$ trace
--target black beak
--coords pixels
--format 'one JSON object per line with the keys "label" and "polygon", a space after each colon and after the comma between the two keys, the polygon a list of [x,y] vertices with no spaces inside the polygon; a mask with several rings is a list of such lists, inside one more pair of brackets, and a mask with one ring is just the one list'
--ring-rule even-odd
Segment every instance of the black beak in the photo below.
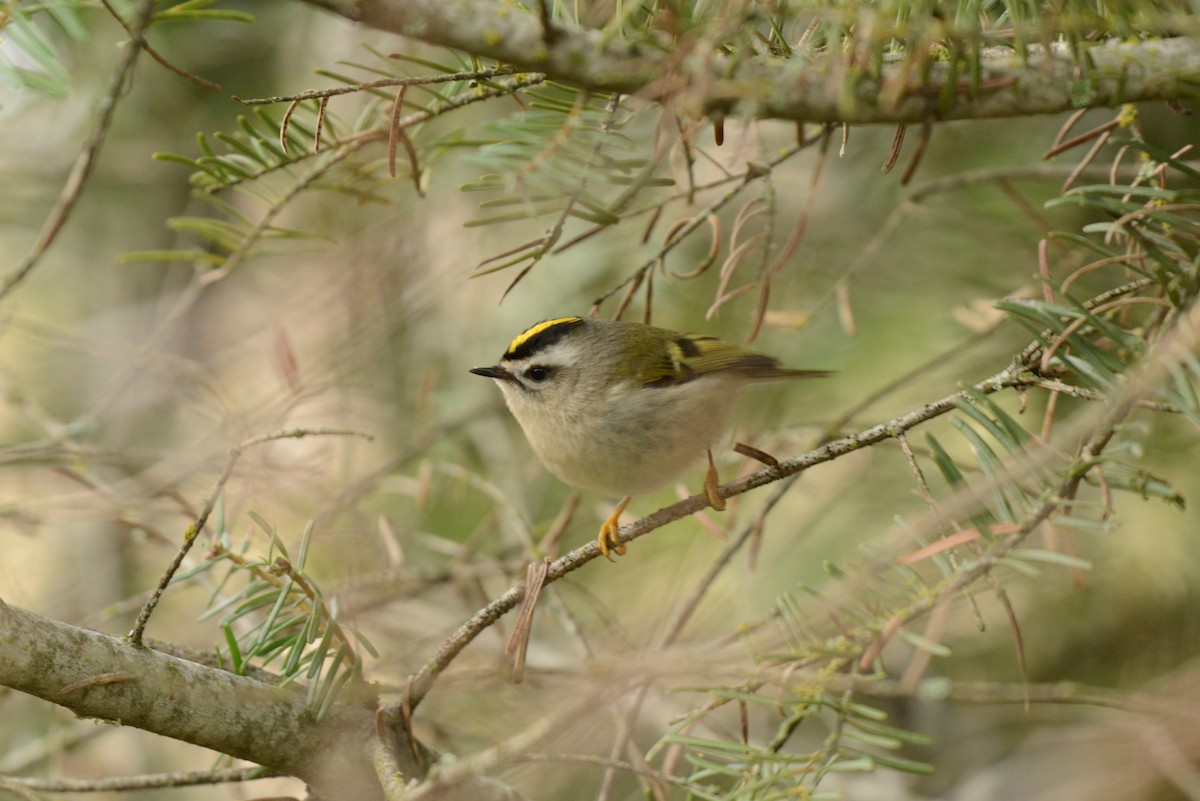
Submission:
{"label": "black beak", "polygon": [[500,380],[512,380],[512,374],[499,365],[492,367],[481,367],[470,369],[469,372],[482,376]]}

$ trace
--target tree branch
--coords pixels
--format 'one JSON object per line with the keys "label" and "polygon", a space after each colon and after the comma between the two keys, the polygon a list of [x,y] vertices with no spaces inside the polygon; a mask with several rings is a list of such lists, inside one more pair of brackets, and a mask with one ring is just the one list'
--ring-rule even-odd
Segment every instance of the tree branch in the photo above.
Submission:
{"label": "tree branch", "polygon": [[[1113,40],[1089,46],[1082,56],[1065,46],[1044,50],[1032,49],[1027,58],[1004,47],[984,51],[979,78],[973,81],[959,80],[948,62],[932,63],[924,81],[903,61],[882,66],[879,77],[871,77],[838,54],[822,54],[820,59],[715,55],[692,63],[676,49],[639,45],[558,20],[550,38],[537,15],[510,4],[483,0],[304,0],[368,26],[546,74],[552,79],[591,90],[629,93],[659,101],[671,96],[696,113],[711,116],[730,114],[811,122],[880,123],[922,123],[929,120],[978,119],[1055,113],[1083,107],[1110,107],[1129,102],[1184,99],[1200,95],[1200,43],[1185,37],[1126,43]],[[948,79],[958,85],[952,93],[942,91]],[[1079,58],[1087,59],[1087,70],[1080,69]]]}
{"label": "tree branch", "polygon": [[[827,443],[815,449],[721,486],[719,490],[721,497],[728,498],[800,473],[809,468],[894,437],[920,424],[956,409],[959,401],[970,399],[970,393],[964,389],[901,416]],[[441,673],[472,640],[521,602],[525,589],[521,581],[477,611],[446,640],[432,658],[411,678],[403,698],[388,709],[389,720],[399,720],[410,715],[425,697]],[[620,528],[615,541],[622,544],[630,542],[666,525],[707,508],[709,501],[701,494],[677,502]],[[552,583],[600,556],[599,545],[593,540],[550,563],[547,568],[545,584]],[[989,394],[1008,388],[1018,388],[1037,382],[1037,376],[1018,365],[1013,365],[975,385],[972,389]]]}
{"label": "tree branch", "polygon": [[[383,798],[369,757],[376,732],[373,708],[337,706],[318,722],[306,708],[304,694],[293,687],[276,686],[130,644],[121,639],[45,618],[0,602],[0,684],[63,706],[80,715],[119,723],[211,749],[300,778],[329,798]],[[424,769],[406,743],[395,750],[407,777],[423,776]]]}

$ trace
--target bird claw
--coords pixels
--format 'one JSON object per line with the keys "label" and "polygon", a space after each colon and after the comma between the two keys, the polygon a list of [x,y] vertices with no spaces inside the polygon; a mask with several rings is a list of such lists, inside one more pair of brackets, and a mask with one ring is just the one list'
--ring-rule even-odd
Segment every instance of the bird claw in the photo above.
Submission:
{"label": "bird claw", "polygon": [[610,554],[610,550],[619,556],[626,554],[627,546],[619,540],[619,519],[631,497],[625,497],[617,506],[613,512],[601,527],[597,540],[597,544],[601,554],[611,562],[615,561]]}
{"label": "bird claw", "polygon": [[723,511],[726,507],[726,500],[720,495],[719,488],[719,476],[712,455],[711,450],[707,452],[709,465],[703,487],[704,494],[710,506],[717,511]]}

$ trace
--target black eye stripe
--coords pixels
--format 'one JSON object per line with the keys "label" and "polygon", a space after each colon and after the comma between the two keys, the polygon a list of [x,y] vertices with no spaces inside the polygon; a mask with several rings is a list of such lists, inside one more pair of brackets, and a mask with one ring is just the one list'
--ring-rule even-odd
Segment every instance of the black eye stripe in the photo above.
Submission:
{"label": "black eye stripe", "polygon": [[549,368],[542,366],[532,366],[525,371],[526,377],[535,382],[543,382],[549,377],[550,373]]}

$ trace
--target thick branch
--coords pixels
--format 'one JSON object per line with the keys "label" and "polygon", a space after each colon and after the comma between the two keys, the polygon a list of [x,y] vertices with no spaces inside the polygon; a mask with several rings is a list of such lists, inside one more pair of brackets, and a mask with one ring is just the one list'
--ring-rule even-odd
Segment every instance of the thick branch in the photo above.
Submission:
{"label": "thick branch", "polygon": [[[0,602],[0,684],[66,707],[78,715],[116,722],[211,749],[301,778],[328,798],[381,798],[369,757],[369,745],[375,736],[374,709],[335,707],[320,723],[306,711],[304,694],[129,644],[121,639],[48,619]],[[400,760],[412,753],[406,746],[397,750]],[[414,776],[419,768],[410,764],[402,766]]]}
{"label": "thick branch", "polygon": [[[1065,47],[1032,56],[1025,62],[1006,49],[985,52],[978,93],[963,79],[948,102],[939,101],[943,82],[954,80],[946,63],[933,64],[928,82],[906,76],[907,64],[885,65],[881,78],[854,77],[841,55],[822,55],[820,61],[776,57],[733,60],[723,56],[689,60],[678,52],[641,46],[583,28],[558,25],[548,32],[537,15],[510,3],[469,0],[305,0],[369,26],[546,74],[552,79],[592,90],[634,93],[657,101],[669,96],[682,100],[690,110],[707,115],[725,114],[817,122],[875,123],[922,122],[931,119],[976,119],[1055,113],[1082,107],[1111,107],[1127,102],[1186,99],[1200,94],[1200,43],[1186,37],[1130,43],[1106,42],[1086,50],[1089,66],[1085,76],[1077,66],[1076,59]],[[881,101],[882,86],[899,81],[905,86],[902,93],[888,92],[896,101]]]}

